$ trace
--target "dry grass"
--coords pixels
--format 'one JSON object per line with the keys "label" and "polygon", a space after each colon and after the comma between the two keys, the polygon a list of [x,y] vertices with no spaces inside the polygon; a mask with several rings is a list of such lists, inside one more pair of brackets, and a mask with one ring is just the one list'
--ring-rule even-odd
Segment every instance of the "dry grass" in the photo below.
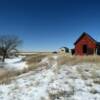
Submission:
{"label": "dry grass", "polygon": [[27,63],[29,67],[29,70],[33,70],[37,68],[38,66],[39,68],[39,62],[40,64],[41,60],[47,56],[50,56],[52,54],[33,54],[35,55],[27,56],[26,59]]}
{"label": "dry grass", "polygon": [[7,84],[11,82],[12,79],[13,81],[16,77],[17,76],[18,76],[24,73],[28,72],[27,69],[24,69],[19,71],[15,71],[1,70],[0,73],[1,73],[0,76],[0,84]]}
{"label": "dry grass", "polygon": [[100,56],[92,55],[94,56],[78,56],[64,55],[58,55],[60,56],[58,61],[59,65],[67,64],[70,65],[75,65],[81,63],[97,63],[95,64],[100,63]]}

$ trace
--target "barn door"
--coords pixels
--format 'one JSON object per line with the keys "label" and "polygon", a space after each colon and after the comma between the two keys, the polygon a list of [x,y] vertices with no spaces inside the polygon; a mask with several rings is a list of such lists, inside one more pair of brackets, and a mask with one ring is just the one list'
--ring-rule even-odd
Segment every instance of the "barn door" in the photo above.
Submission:
{"label": "barn door", "polygon": [[83,45],[83,53],[86,54],[87,54],[87,49],[88,49],[87,45]]}

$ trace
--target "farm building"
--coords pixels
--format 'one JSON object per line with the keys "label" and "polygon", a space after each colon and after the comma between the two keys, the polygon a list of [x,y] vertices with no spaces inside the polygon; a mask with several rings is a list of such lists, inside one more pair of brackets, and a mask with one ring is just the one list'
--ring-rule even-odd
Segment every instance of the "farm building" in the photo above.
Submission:
{"label": "farm building", "polygon": [[89,35],[88,33],[84,32],[83,33],[79,38],[78,38],[74,44],[75,46],[74,51],[76,56],[77,55],[91,55],[95,54],[100,55],[100,42],[98,42]]}
{"label": "farm building", "polygon": [[69,52],[69,48],[65,47],[61,47],[59,50],[59,53],[68,53]]}

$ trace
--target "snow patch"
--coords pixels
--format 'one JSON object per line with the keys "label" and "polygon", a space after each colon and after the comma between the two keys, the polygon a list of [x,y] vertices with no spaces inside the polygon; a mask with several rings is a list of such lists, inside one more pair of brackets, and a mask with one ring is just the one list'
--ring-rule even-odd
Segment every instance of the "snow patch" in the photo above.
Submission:
{"label": "snow patch", "polygon": [[28,66],[24,60],[23,62],[24,56],[18,56],[20,57],[16,57],[11,59],[9,58],[5,59],[5,62],[1,64],[5,69],[12,70],[23,70],[24,68],[28,68]]}

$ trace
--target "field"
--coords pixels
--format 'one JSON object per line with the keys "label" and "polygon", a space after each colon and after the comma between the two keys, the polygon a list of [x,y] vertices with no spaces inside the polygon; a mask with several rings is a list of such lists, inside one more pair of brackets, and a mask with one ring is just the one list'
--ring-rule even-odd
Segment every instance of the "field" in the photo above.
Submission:
{"label": "field", "polygon": [[9,83],[9,81],[13,79],[17,76],[22,75],[20,74],[26,73],[35,69],[39,66],[39,63],[42,59],[43,58],[46,56],[50,55],[50,53],[39,53],[31,54],[31,56],[28,52],[28,54],[25,53],[20,55],[22,57],[17,57],[13,59],[8,59],[7,58],[6,63],[2,64],[2,62],[0,62],[0,82],[1,84],[5,83],[5,84]]}
{"label": "field", "polygon": [[1,68],[0,77],[1,81],[0,90],[0,100],[100,100],[100,57],[95,55],[91,56],[73,56],[69,54],[52,54],[50,53],[42,54],[38,53],[40,54],[36,54],[25,56],[22,61],[19,65],[24,63],[28,66],[25,68],[26,67],[21,67],[24,68],[19,70],[18,67],[16,70],[4,68]]}

